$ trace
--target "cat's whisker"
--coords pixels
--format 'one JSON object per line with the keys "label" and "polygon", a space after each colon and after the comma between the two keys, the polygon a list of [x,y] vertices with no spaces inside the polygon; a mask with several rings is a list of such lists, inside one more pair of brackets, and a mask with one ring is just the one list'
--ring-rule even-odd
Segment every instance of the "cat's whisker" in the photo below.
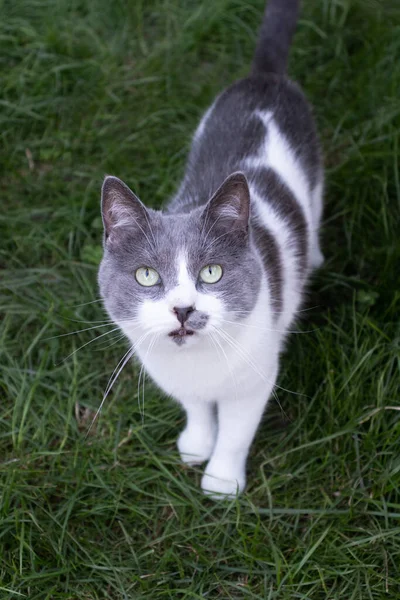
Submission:
{"label": "cat's whisker", "polygon": [[101,402],[95,414],[87,431],[85,437],[85,441],[90,433],[90,432],[102,409],[103,405],[115,383],[119,375],[127,363],[134,354],[142,341],[151,334],[148,332],[141,336],[137,342],[127,351],[114,370],[110,378],[105,391]]}
{"label": "cat's whisker", "polygon": [[[206,208],[204,213],[204,217],[202,226],[200,234],[200,239],[203,240],[204,231],[206,226],[208,222],[209,204],[208,204]],[[207,232],[206,237],[208,234]]]}
{"label": "cat's whisker", "polygon": [[[151,346],[149,350],[149,358],[151,353],[159,338],[160,334],[156,333],[151,343]],[[143,412],[143,420],[144,418],[144,414],[145,394],[145,379],[146,371],[144,371],[143,388],[143,398],[142,402]]]}
{"label": "cat's whisker", "polygon": [[[226,343],[232,347],[232,349],[236,350],[237,354],[254,370],[267,385],[270,385],[271,383],[259,370],[255,364],[239,351],[242,349],[238,347],[233,343],[234,339],[224,338],[223,333],[227,333],[222,330],[219,330],[219,333],[222,339],[224,339]],[[281,404],[278,397],[274,387],[280,387],[273,383],[272,393],[277,403],[280,408],[283,415],[287,418],[288,417]]]}
{"label": "cat's whisker", "polygon": [[215,339],[211,332],[210,331],[210,337],[214,343],[214,345],[216,345],[218,351],[218,347],[219,348],[223,354],[227,364],[228,370],[234,383],[235,391],[235,402],[237,403],[238,399],[237,390],[237,381],[231,368],[229,362],[226,352],[222,345],[216,337]]}
{"label": "cat's whisker", "polygon": [[251,324],[232,321],[227,320],[222,318],[218,319],[224,323],[232,325],[237,326],[248,328],[254,328],[258,330],[267,331],[267,332],[284,334],[288,333],[295,334],[306,334],[313,333],[320,330],[318,328],[311,330],[302,331],[298,330],[285,330],[271,329],[264,326],[259,326],[256,324]]}
{"label": "cat's whisker", "polygon": [[[58,363],[55,363],[55,366],[58,366],[67,360],[77,352],[92,343],[99,340],[104,337],[113,333],[116,331],[120,331],[120,327],[116,327],[111,330],[104,333],[90,340],[76,349],[64,358]],[[132,329],[134,330],[139,329],[137,328],[141,326],[139,325],[135,325],[137,326]],[[94,329],[97,327],[92,327],[94,328],[90,328],[82,330],[82,331],[86,331],[89,329]],[[75,333],[81,333],[79,332],[72,332]],[[64,335],[69,335],[67,334],[61,334]],[[61,336],[57,336],[55,337],[59,337]]]}
{"label": "cat's whisker", "polygon": [[[145,382],[146,372],[144,366],[154,346],[156,341],[158,340],[159,334],[156,333],[150,342],[146,352],[145,356],[142,361],[142,363],[139,374],[138,381],[137,395],[138,399],[138,404],[139,410],[142,420],[142,425],[144,422],[144,412],[145,390]],[[141,395],[140,391],[142,375],[143,375],[143,381],[142,385],[143,389],[142,398],[142,406],[140,401]]]}
{"label": "cat's whisker", "polygon": [[152,332],[148,331],[144,333],[143,333],[139,338],[127,352],[119,362],[113,371],[113,372],[110,377],[105,390],[104,394],[108,394],[110,390],[110,384],[112,379],[120,364],[121,364],[125,357],[130,351],[132,348],[135,352],[139,346],[148,336]]}
{"label": "cat's whisker", "polygon": [[206,252],[214,245],[215,245],[218,240],[226,236],[227,235],[231,235],[231,233],[232,232],[228,231],[215,238],[204,250]]}
{"label": "cat's whisker", "polygon": [[[110,320],[110,322],[98,322],[102,324],[74,331],[45,338],[41,341],[46,341],[59,338],[77,334],[82,333],[87,331],[104,327],[111,326],[115,325],[115,321]],[[129,325],[133,324],[137,324],[139,326],[140,322],[136,319],[131,319],[124,321],[119,321],[119,323],[129,324]]]}
{"label": "cat's whisker", "polygon": [[97,325],[90,327],[63,334],[58,335],[45,338],[43,338],[43,341],[46,341],[59,338],[77,334],[81,333],[102,327],[111,326],[116,324],[113,322],[109,322],[111,323],[106,323],[102,325]]}
{"label": "cat's whisker", "polygon": [[107,391],[103,396],[101,403],[95,414],[87,431],[85,437],[85,441],[89,435],[91,430],[101,411],[105,401],[114,384],[120,373],[129,360],[133,355],[136,349],[132,348],[124,355],[124,361],[122,365],[116,374],[115,378],[112,381]]}
{"label": "cat's whisker", "polygon": [[[142,420],[142,426],[144,422],[144,406],[141,405],[140,394],[140,387],[142,374],[144,371],[144,364],[142,361],[141,367],[139,373],[137,389],[137,396],[139,412],[140,415]],[[144,375],[144,379],[145,381],[145,377]]]}
{"label": "cat's whisker", "polygon": [[131,346],[133,347],[128,348],[128,349],[124,354],[115,367],[112,372],[107,383],[105,390],[103,394],[103,398],[108,395],[108,393],[111,388],[114,376],[118,369],[125,359],[131,352],[135,350],[135,345]]}
{"label": "cat's whisker", "polygon": [[[244,348],[233,338],[223,329],[217,328],[220,334],[231,347],[236,349],[238,353],[247,363],[254,371],[258,375],[269,385],[272,383],[269,381],[254,362],[252,358]],[[274,387],[280,389],[285,392],[300,396],[305,396],[305,394],[286,389],[274,383]],[[277,401],[283,413],[287,416],[281,405],[279,401]]]}
{"label": "cat's whisker", "polygon": [[68,308],[77,308],[88,305],[100,302],[104,302],[105,301],[101,298],[100,298],[98,299],[97,299],[83,303],[69,306]]}
{"label": "cat's whisker", "polygon": [[78,348],[76,349],[67,356],[57,363],[55,363],[55,366],[58,366],[67,360],[77,352],[95,341],[97,341],[107,335],[119,330],[119,326],[109,331],[104,333],[90,340]]}
{"label": "cat's whisker", "polygon": [[[211,232],[214,227],[222,217],[222,214],[220,214],[214,221],[209,229],[206,234],[204,238],[201,243],[203,247]],[[205,219],[205,223],[209,222],[208,221],[208,212],[207,210],[207,215]],[[207,247],[205,250],[209,249],[208,248],[208,245]],[[215,241],[217,240],[213,240],[213,242]],[[218,236],[221,237],[223,236]],[[218,239],[220,238],[215,238]]]}
{"label": "cat's whisker", "polygon": [[83,323],[91,324],[95,323],[104,324],[110,323],[114,323],[115,322],[111,319],[101,320],[92,320],[78,319],[74,319],[66,317],[63,317],[63,319],[70,322]]}
{"label": "cat's whisker", "polygon": [[[156,251],[155,245],[153,245],[150,241],[146,233],[139,223],[138,219],[132,217],[132,219],[135,223],[136,225],[141,231],[145,237],[149,245],[153,250],[155,253]],[[148,224],[149,222],[148,217],[146,213],[146,220]],[[154,244],[155,244],[155,241],[154,236],[153,234]]]}
{"label": "cat's whisker", "polygon": [[115,345],[124,340],[126,340],[126,338],[125,334],[119,334],[121,335],[116,335],[112,337],[113,341],[105,346],[101,347],[95,350],[102,351],[106,350],[108,349]]}
{"label": "cat's whisker", "polygon": [[146,221],[153,239],[154,243],[154,245],[153,247],[155,251],[157,245],[153,230],[147,212],[145,214]]}
{"label": "cat's whisker", "polygon": [[[251,314],[255,311],[251,310],[239,309],[241,310],[235,311],[234,310],[234,314],[235,314],[239,317],[244,314]],[[306,312],[320,308],[320,305],[315,305],[317,306],[309,307],[304,309],[300,309],[296,311],[296,314]],[[283,311],[276,311],[270,310],[269,312],[274,315],[281,315]]]}

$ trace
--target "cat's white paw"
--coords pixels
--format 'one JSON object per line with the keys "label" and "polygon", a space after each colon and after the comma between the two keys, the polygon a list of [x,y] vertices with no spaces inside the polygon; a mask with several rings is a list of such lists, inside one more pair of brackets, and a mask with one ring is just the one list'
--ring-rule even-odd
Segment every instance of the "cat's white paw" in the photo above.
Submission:
{"label": "cat's white paw", "polygon": [[246,485],[246,479],[245,472],[241,470],[228,472],[225,470],[214,470],[207,467],[206,471],[202,479],[201,486],[205,494],[214,499],[234,498],[244,490]]}
{"label": "cat's white paw", "polygon": [[208,460],[211,456],[215,443],[216,431],[202,431],[198,429],[194,430],[195,429],[186,428],[179,436],[177,444],[183,462],[192,465],[200,464]]}

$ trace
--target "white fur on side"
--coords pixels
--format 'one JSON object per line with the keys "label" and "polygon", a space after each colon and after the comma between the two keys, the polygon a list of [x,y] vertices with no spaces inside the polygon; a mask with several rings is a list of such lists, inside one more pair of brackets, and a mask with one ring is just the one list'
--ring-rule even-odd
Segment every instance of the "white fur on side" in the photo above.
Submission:
{"label": "white fur on side", "polygon": [[[184,253],[177,257],[178,284],[160,301],[147,300],[141,306],[138,316],[140,327],[131,327],[122,321],[119,325],[135,345],[145,333],[150,334],[139,343],[137,352],[147,372],[162,389],[182,404],[187,412],[187,425],[177,442],[183,461],[194,464],[209,460],[202,481],[203,490],[214,498],[223,495],[233,496],[244,489],[246,482],[246,459],[266,404],[273,390],[278,372],[279,357],[286,331],[296,315],[301,299],[301,286],[289,224],[250,186],[251,198],[261,224],[273,234],[279,247],[283,263],[283,311],[277,322],[271,305],[270,283],[263,274],[259,295],[253,311],[239,323],[232,323],[236,318],[228,312],[222,299],[213,294],[211,287],[208,293],[199,292],[188,271]],[[317,235],[322,208],[322,181],[314,191],[310,190],[307,178],[288,143],[275,122],[272,113],[260,113],[256,114],[263,122],[268,132],[261,152],[256,156],[247,158],[241,168],[267,166],[274,168],[296,197],[304,212],[310,234],[309,268],[319,266],[322,260]],[[167,334],[177,328],[177,318],[173,311],[174,306],[193,306],[209,315],[207,325],[179,347]],[[196,138],[200,137],[210,113],[208,110],[197,131]],[[156,344],[152,344],[155,334],[159,334]]]}

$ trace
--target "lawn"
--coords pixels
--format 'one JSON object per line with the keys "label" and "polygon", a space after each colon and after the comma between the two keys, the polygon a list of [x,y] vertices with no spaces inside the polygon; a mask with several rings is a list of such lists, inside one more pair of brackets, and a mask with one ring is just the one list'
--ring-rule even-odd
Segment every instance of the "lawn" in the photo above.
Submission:
{"label": "lawn", "polygon": [[133,362],[125,367],[106,402],[100,418],[86,439],[85,434],[113,371],[128,346],[103,313],[95,279],[103,240],[98,198],[105,173],[121,176],[149,206],[160,207],[178,186],[193,128],[216,93],[248,72],[264,0],[50,0],[0,0],[1,159],[0,278],[0,598],[14,600],[175,599],[342,600],[400,598],[400,174],[400,9],[395,1],[305,0],[290,60],[290,75],[301,83],[314,107],[325,155],[327,181],[323,241],[326,263],[314,279],[300,320],[283,356],[278,403],[271,400],[248,461],[248,491],[237,500],[214,503],[199,492],[201,470],[181,465],[174,443],[185,419],[179,407],[165,397],[147,380],[138,385],[139,367]]}

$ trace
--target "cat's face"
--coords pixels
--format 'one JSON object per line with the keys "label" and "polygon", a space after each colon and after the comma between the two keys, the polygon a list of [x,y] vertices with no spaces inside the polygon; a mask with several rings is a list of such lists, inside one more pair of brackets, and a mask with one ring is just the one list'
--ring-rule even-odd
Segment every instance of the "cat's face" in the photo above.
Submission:
{"label": "cat's face", "polygon": [[190,348],[218,329],[230,329],[229,325],[247,316],[255,306],[261,282],[261,268],[249,242],[248,228],[250,199],[246,178],[241,174],[235,174],[226,180],[205,207],[198,208],[188,214],[170,215],[147,209],[120,180],[109,176],[104,182],[102,206],[105,229],[104,254],[99,273],[99,285],[108,313],[130,339],[135,341],[147,334],[155,334],[172,348]]}

